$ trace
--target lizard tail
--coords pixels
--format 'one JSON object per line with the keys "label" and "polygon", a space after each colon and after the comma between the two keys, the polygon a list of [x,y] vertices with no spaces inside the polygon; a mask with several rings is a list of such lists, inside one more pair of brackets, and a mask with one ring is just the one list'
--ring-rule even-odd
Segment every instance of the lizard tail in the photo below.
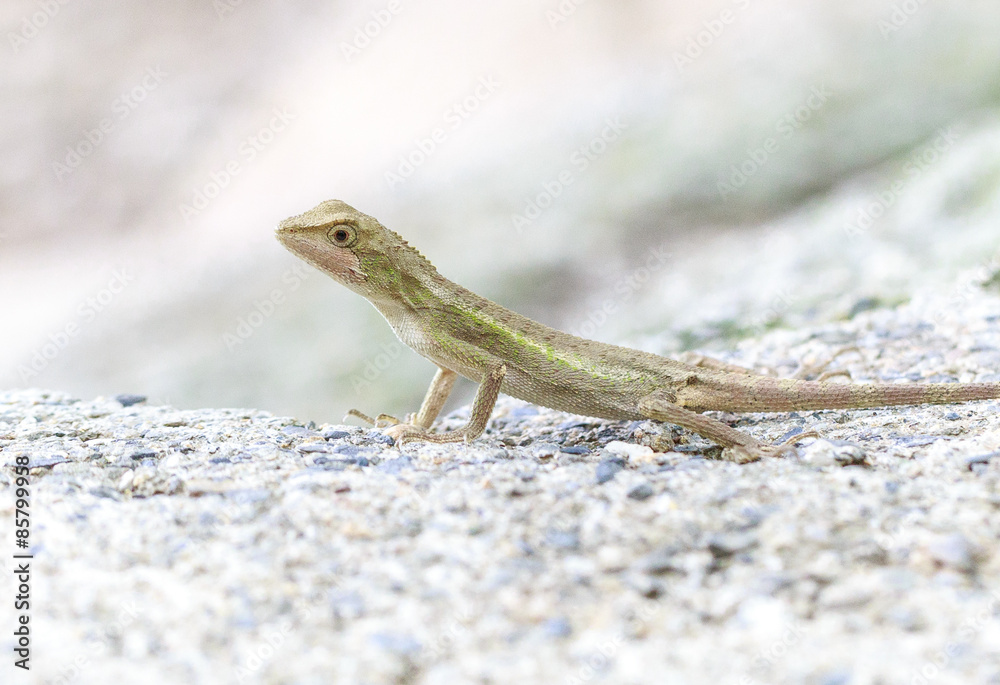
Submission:
{"label": "lizard tail", "polygon": [[809,383],[821,399],[817,402],[810,402],[804,409],[822,408],[824,404],[830,408],[865,408],[900,405],[945,404],[1000,398],[1000,383],[938,383],[888,384],[884,383],[862,384],[850,384],[814,382]]}
{"label": "lizard tail", "polygon": [[715,384],[710,381],[698,388],[697,397],[691,397],[696,401],[682,404],[697,411],[709,409],[738,412],[751,411],[765,412],[809,410],[867,408],[901,405],[946,404],[1000,398],[1000,382],[972,383],[907,383],[903,384],[873,383],[843,383],[755,377],[746,379],[743,391],[734,392],[723,384]]}

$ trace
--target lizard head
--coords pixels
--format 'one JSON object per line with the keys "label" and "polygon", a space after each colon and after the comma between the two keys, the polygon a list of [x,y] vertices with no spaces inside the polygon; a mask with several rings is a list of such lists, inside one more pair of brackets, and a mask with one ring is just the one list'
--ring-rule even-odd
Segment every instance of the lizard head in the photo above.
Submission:
{"label": "lizard head", "polygon": [[377,220],[338,200],[329,200],[302,214],[286,219],[277,226],[276,237],[289,251],[346,286],[373,301],[409,299],[406,294],[418,290],[423,276],[436,276],[437,272],[429,262],[400,236],[381,225]]}

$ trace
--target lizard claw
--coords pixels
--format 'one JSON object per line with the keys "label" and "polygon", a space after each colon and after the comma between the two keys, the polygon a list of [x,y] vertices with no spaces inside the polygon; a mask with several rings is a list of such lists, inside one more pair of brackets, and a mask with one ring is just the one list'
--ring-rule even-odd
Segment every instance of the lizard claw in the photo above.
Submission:
{"label": "lizard claw", "polygon": [[752,463],[766,457],[780,457],[795,451],[795,444],[806,438],[817,438],[821,437],[819,433],[811,430],[796,434],[776,445],[734,445],[723,449],[722,459],[739,464]]}
{"label": "lizard claw", "polygon": [[441,444],[446,443],[469,442],[470,438],[466,429],[461,429],[440,433],[433,433],[428,430],[416,425],[408,423],[398,423],[383,429],[383,433],[393,438],[397,446],[413,441],[418,441]]}
{"label": "lizard claw", "polygon": [[860,349],[856,344],[839,348],[830,354],[828,358],[824,361],[811,364],[800,363],[799,367],[791,377],[795,379],[804,380],[814,375],[818,375],[817,381],[825,381],[832,377],[841,376],[846,376],[849,380],[851,377],[850,371],[845,369],[841,370],[827,371],[828,367],[839,357],[849,352],[858,352],[860,355]]}
{"label": "lizard claw", "polygon": [[376,426],[376,420],[365,414],[356,409],[351,409],[346,412],[344,418],[345,422],[349,417],[354,417],[359,419],[365,423],[371,426]]}
{"label": "lizard claw", "polygon": [[349,409],[345,416],[345,420],[349,417],[354,417],[359,419],[371,426],[378,428],[395,425],[402,423],[398,418],[384,413],[379,414],[377,417],[373,418],[363,413],[356,409]]}
{"label": "lizard claw", "polygon": [[413,440],[418,440],[424,438],[429,434],[426,430],[412,424],[406,423],[397,423],[384,428],[382,432],[393,439],[396,445],[400,445]]}

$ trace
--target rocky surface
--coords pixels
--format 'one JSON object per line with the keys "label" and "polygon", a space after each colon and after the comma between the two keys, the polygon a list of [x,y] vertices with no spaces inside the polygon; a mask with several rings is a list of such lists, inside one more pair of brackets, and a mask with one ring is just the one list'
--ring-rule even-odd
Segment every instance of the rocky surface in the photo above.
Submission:
{"label": "rocky surface", "polygon": [[[19,390],[0,393],[0,526],[12,530],[14,462],[21,455],[31,460],[33,679],[22,682],[102,683],[112,679],[158,683],[823,683],[1000,683],[1000,403],[731,417],[737,426],[771,442],[803,426],[823,433],[791,456],[741,466],[717,460],[718,451],[699,437],[675,429],[676,450],[658,454],[643,445],[664,428],[654,424],[599,422],[504,400],[486,436],[472,445],[393,447],[379,432],[351,426],[307,424],[255,410],[184,410],[144,404],[141,397],[79,400],[58,392]],[[781,375],[855,345],[832,362],[859,380],[997,381],[1000,368],[1000,299],[970,286],[959,303],[948,293],[891,309],[859,311],[849,320],[797,332],[776,331],[743,346],[728,359]],[[1,648],[11,654],[13,614],[3,601]],[[8,571],[0,582],[4,598],[16,587]],[[461,409],[443,422],[455,426],[464,419]]]}

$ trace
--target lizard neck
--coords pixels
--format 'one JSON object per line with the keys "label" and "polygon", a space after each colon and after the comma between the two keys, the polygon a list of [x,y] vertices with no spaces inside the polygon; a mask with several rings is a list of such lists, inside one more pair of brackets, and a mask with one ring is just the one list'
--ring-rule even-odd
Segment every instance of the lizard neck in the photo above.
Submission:
{"label": "lizard neck", "polygon": [[378,294],[368,296],[369,300],[384,317],[402,340],[408,344],[413,331],[422,328],[436,320],[435,314],[443,309],[446,302],[451,300],[460,287],[439,274],[434,267],[427,263],[425,268],[411,268],[380,272],[393,275],[382,283]]}

